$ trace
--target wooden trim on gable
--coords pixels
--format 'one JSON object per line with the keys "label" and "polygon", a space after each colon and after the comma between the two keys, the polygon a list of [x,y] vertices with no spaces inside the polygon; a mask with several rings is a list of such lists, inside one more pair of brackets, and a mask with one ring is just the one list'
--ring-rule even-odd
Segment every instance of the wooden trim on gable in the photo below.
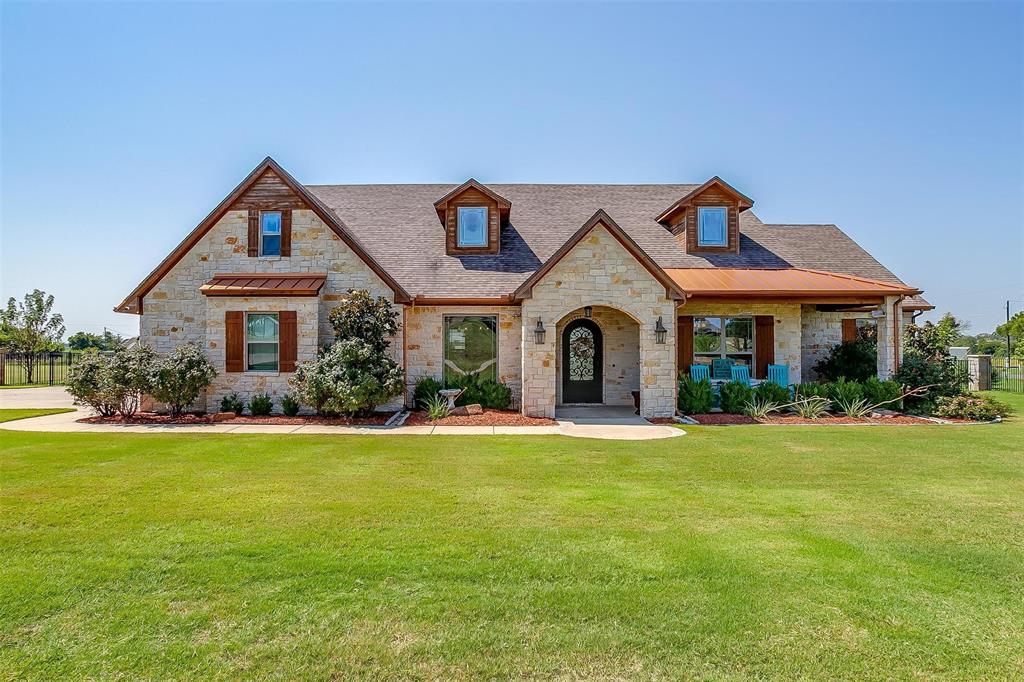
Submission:
{"label": "wooden trim on gable", "polygon": [[[314,196],[272,159],[268,156],[233,189],[224,200],[185,237],[178,245],[113,311],[141,315],[142,299],[209,231],[229,210],[233,210],[241,198],[266,174],[271,173],[291,192],[301,201],[300,207],[312,210],[394,293],[395,303],[410,303],[411,297],[407,291],[374,260],[351,234],[337,215]],[[295,204],[281,208],[295,208]],[[261,208],[277,208],[269,205]]]}
{"label": "wooden trim on gable", "polygon": [[657,281],[665,287],[667,297],[674,300],[685,300],[686,294],[668,275],[603,209],[600,209],[513,293],[514,297],[518,300],[532,297],[533,287],[588,234],[598,225],[602,225]]}

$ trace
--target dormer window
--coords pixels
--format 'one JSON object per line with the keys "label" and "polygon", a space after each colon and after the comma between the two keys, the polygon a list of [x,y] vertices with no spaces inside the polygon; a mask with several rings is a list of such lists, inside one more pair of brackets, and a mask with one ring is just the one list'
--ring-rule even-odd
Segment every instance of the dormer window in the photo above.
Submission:
{"label": "dormer window", "polygon": [[699,206],[698,211],[698,246],[728,246],[728,232],[727,228],[728,216],[728,207],[717,207]]}
{"label": "dormer window", "polygon": [[262,211],[260,214],[260,256],[281,256],[282,219],[282,213],[279,211]]}
{"label": "dormer window", "polygon": [[457,216],[457,246],[462,247],[486,247],[488,243],[488,207],[477,207],[459,206]]}

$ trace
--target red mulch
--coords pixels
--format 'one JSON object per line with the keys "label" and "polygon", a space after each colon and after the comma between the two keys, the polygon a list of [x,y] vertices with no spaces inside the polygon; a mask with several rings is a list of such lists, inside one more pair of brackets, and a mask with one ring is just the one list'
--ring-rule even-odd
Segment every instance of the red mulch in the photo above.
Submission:
{"label": "red mulch", "polygon": [[485,409],[483,413],[478,415],[450,416],[443,419],[431,421],[426,419],[426,413],[421,411],[412,412],[406,420],[405,425],[435,425],[472,426],[547,426],[557,424],[553,419],[539,418],[525,416],[517,411],[507,410],[495,410]]}
{"label": "red mulch", "polygon": [[688,415],[703,425],[777,424],[802,425],[870,424],[881,425],[906,425],[933,424],[934,422],[910,416],[901,415],[879,418],[855,419],[844,416],[825,416],[816,420],[812,420],[793,415],[772,415],[760,421],[745,415],[719,413]]}
{"label": "red mulch", "polygon": [[660,425],[672,425],[677,423],[673,418],[659,417],[652,417],[646,419],[653,424]]}
{"label": "red mulch", "polygon": [[[313,416],[301,416],[289,417],[281,415],[275,415],[259,417],[247,416],[238,416],[220,423],[226,423],[236,425],[252,424],[277,425],[383,425],[395,412],[379,412],[370,417],[349,419],[340,417],[332,418]],[[126,420],[119,415],[108,417],[96,416],[78,420],[84,423],[121,424],[201,424],[214,423],[211,414],[184,414],[177,418],[172,419],[170,415],[141,412]]]}

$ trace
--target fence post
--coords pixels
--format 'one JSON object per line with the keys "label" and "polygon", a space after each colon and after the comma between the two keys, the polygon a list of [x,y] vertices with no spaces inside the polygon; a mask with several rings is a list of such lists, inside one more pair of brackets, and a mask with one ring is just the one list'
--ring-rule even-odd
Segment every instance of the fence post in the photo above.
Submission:
{"label": "fence post", "polygon": [[0,386],[6,385],[5,380],[6,357],[6,353],[0,352]]}
{"label": "fence post", "polygon": [[992,389],[992,378],[991,355],[967,355],[967,362],[969,377],[969,390],[974,391],[986,391]]}

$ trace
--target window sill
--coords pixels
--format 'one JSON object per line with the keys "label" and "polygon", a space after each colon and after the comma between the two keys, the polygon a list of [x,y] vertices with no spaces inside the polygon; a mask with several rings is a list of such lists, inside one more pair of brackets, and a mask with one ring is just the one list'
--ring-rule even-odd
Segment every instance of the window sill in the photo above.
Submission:
{"label": "window sill", "polygon": [[264,261],[278,261],[282,260],[283,256],[272,256],[260,255],[257,259]]}
{"label": "window sill", "polygon": [[273,376],[278,376],[282,373],[276,370],[271,371],[247,370],[242,373],[248,376],[262,376],[266,377]]}

